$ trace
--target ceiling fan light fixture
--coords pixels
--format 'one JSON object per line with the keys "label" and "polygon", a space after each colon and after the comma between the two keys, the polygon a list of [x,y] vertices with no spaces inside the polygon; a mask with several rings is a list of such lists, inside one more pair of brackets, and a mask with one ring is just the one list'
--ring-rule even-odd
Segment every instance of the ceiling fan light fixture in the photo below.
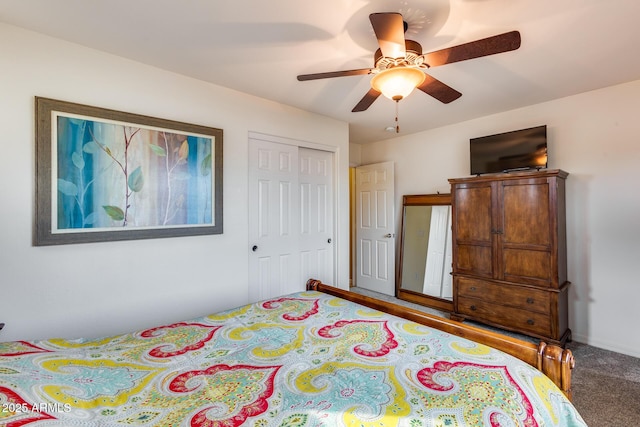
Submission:
{"label": "ceiling fan light fixture", "polygon": [[398,101],[409,95],[413,90],[424,82],[425,78],[425,73],[416,68],[406,67],[396,67],[384,70],[375,75],[371,80],[371,87],[380,92],[386,97],[392,100]]}

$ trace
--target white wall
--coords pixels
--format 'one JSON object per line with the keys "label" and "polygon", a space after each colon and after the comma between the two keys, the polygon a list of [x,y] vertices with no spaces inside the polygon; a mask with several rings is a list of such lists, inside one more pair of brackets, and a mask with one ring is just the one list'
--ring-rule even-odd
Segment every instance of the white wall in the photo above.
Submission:
{"label": "white wall", "polygon": [[[0,24],[0,201],[0,321],[8,323],[0,335],[0,341],[54,337],[92,337],[128,331],[172,321],[182,320],[245,304],[248,298],[248,195],[247,184],[248,162],[248,135],[251,131],[338,147],[339,220],[337,225],[338,285],[348,287],[348,124],[261,99],[7,25]],[[35,172],[34,159],[34,95],[220,128],[224,130],[224,231],[223,235],[42,247],[32,247]]]}
{"label": "white wall", "polygon": [[451,191],[447,179],[469,175],[469,138],[546,124],[548,128],[549,148],[549,167],[563,169],[570,173],[567,184],[568,279],[573,283],[570,292],[570,326],[576,341],[640,357],[640,336],[638,332],[640,289],[636,268],[640,260],[640,193],[638,173],[640,166],[640,80],[420,133],[361,146],[361,164],[395,161],[397,218],[400,218],[401,195]]}

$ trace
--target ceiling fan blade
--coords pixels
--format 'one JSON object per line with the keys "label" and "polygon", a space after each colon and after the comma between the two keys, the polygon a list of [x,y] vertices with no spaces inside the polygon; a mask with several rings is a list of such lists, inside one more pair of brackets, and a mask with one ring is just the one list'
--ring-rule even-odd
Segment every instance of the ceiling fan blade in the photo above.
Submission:
{"label": "ceiling fan blade", "polygon": [[517,31],[513,31],[467,43],[440,50],[423,55],[426,64],[431,67],[452,63],[510,51],[518,49],[521,43],[520,33]]}
{"label": "ceiling fan blade", "polygon": [[374,13],[369,15],[370,20],[378,41],[382,53],[384,57],[397,58],[404,58],[406,54],[404,31],[404,23],[402,15],[398,13]]}
{"label": "ceiling fan blade", "polygon": [[426,73],[424,82],[420,86],[416,87],[423,92],[442,102],[443,103],[447,104],[459,98],[462,94],[456,90],[452,88],[440,81],[427,74]]}
{"label": "ceiling fan blade", "polygon": [[369,108],[372,104],[382,93],[372,88],[371,88],[352,110],[352,112],[359,112],[364,111]]}
{"label": "ceiling fan blade", "polygon": [[297,77],[297,81],[303,81],[321,79],[339,77],[347,76],[364,75],[372,73],[372,69],[369,68],[365,69],[360,69],[340,71],[328,72],[299,75]]}

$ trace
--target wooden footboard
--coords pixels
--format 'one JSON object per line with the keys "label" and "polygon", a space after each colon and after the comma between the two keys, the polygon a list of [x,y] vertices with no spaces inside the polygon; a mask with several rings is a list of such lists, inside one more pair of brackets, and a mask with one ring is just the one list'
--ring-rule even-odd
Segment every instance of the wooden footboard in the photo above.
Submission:
{"label": "wooden footboard", "polygon": [[432,315],[407,307],[348,291],[324,284],[318,280],[310,279],[307,283],[307,289],[329,294],[418,323],[495,348],[511,355],[537,368],[553,381],[571,401],[571,371],[575,364],[571,351],[558,346],[541,342],[537,345],[529,342],[451,320]]}

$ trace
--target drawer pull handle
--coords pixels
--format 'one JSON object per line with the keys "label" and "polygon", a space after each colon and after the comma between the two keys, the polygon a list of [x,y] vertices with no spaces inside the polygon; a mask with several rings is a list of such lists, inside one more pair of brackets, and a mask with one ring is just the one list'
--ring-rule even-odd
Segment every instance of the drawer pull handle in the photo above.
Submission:
{"label": "drawer pull handle", "polygon": [[529,298],[528,297],[526,301],[528,304],[532,304],[534,303],[534,299],[530,297]]}
{"label": "drawer pull handle", "polygon": [[471,305],[470,308],[472,311],[476,311],[477,309],[475,305]]}
{"label": "drawer pull handle", "polygon": [[470,287],[470,291],[474,291],[475,292],[476,291],[476,287],[475,286],[471,286],[473,287]]}
{"label": "drawer pull handle", "polygon": [[528,319],[527,322],[527,324],[531,325],[535,325],[533,324],[535,323],[533,319]]}

